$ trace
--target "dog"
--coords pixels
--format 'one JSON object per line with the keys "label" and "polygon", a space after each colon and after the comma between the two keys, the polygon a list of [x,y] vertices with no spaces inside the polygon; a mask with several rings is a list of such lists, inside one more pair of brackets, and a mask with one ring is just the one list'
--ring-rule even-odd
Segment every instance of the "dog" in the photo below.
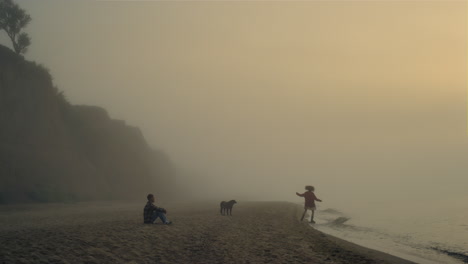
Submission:
{"label": "dog", "polygon": [[233,205],[237,203],[235,200],[232,200],[228,202],[222,201],[220,204],[220,213],[223,215],[232,215],[232,211]]}

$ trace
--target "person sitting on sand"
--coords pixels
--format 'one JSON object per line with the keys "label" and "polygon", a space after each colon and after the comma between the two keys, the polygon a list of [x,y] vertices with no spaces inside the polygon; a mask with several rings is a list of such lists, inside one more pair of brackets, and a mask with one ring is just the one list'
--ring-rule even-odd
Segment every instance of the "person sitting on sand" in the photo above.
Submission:
{"label": "person sitting on sand", "polygon": [[158,207],[155,204],[154,206],[155,198],[153,194],[148,194],[147,197],[148,202],[147,203],[144,208],[144,223],[147,224],[152,224],[159,218],[161,219],[164,224],[171,224],[172,222],[167,220],[166,215],[167,212],[164,208]]}
{"label": "person sitting on sand", "polygon": [[314,211],[316,210],[315,201],[323,202],[315,196],[314,191],[315,188],[312,186],[305,186],[306,192],[302,194],[296,192],[296,195],[305,198],[305,205],[304,209],[305,209],[301,219],[302,222],[304,218],[307,211],[307,210],[311,210],[312,212],[311,223],[315,223],[314,218]]}

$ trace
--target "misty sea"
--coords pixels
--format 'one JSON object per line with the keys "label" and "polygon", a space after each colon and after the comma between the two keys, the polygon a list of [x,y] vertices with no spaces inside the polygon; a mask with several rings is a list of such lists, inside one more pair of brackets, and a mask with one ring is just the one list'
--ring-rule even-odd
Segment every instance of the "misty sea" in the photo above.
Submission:
{"label": "misty sea", "polygon": [[451,263],[455,264],[468,263],[468,204],[458,199],[453,201],[405,204],[401,206],[387,206],[367,211],[361,211],[350,212],[341,210],[337,208],[331,209],[324,206],[316,211],[315,224],[310,226],[323,232],[366,247],[374,249],[422,264],[432,264]]}

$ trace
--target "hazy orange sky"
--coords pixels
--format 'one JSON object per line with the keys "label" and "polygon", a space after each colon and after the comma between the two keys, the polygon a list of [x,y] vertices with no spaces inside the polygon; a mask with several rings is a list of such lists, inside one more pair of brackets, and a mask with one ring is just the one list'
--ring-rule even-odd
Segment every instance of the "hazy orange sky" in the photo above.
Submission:
{"label": "hazy orange sky", "polygon": [[[206,183],[215,188],[232,187],[225,192],[238,196],[286,199],[307,184],[316,184],[318,195],[337,203],[344,199],[365,199],[370,195],[380,194],[391,195],[396,189],[405,198],[417,193],[424,198],[435,190],[461,196],[468,185],[466,160],[468,156],[466,135],[467,5],[464,1],[229,1],[218,2],[209,1],[18,1],[34,18],[26,31],[32,35],[32,45],[25,58],[44,63],[50,69],[56,84],[73,103],[98,105],[106,108],[112,116],[139,127],[151,145],[166,151],[182,169],[200,172],[204,178],[193,183]],[[8,43],[2,34],[1,43]]]}

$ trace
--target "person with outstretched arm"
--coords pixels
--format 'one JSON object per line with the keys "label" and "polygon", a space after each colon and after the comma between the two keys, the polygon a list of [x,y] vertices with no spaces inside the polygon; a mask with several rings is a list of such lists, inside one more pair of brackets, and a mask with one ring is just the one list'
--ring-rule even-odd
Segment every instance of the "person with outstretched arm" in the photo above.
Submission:
{"label": "person with outstretched arm", "polygon": [[172,224],[172,222],[167,220],[166,215],[167,211],[164,208],[158,207],[155,204],[154,206],[155,198],[153,194],[148,194],[147,197],[148,202],[147,203],[144,208],[144,223],[147,224],[153,224],[159,218],[162,220],[163,224]]}
{"label": "person with outstretched arm", "polygon": [[296,192],[296,195],[305,198],[305,204],[304,209],[305,209],[301,219],[302,222],[304,218],[307,211],[307,210],[311,210],[312,212],[311,223],[315,223],[314,218],[314,211],[316,210],[315,201],[322,202],[322,200],[317,198],[314,193],[315,188],[312,186],[305,186],[305,188],[307,191],[302,194]]}

